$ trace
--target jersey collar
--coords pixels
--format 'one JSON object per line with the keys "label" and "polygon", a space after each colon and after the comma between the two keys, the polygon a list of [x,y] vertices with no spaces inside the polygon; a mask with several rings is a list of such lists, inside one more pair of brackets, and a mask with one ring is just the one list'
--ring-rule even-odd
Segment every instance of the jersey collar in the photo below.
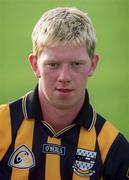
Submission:
{"label": "jersey collar", "polygon": [[[43,120],[43,117],[41,108],[39,100],[38,91],[38,84],[35,89],[32,91],[26,94],[23,99],[23,112],[26,119],[30,119],[33,118],[37,120]],[[96,119],[96,113],[92,107],[89,103],[89,97],[87,89],[85,95],[85,100],[83,105],[79,113],[73,122],[73,124],[74,124],[85,127],[86,129],[90,131],[94,126]]]}

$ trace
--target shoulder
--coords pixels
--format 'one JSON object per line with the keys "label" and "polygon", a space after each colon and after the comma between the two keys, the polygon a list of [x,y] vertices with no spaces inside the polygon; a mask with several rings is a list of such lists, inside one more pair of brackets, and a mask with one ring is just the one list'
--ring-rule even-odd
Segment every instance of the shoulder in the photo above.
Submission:
{"label": "shoulder", "polygon": [[97,119],[95,125],[96,132],[98,137],[102,136],[106,137],[106,136],[110,137],[115,134],[118,134],[119,132],[119,130],[109,121],[103,117],[101,115],[97,114]]}
{"label": "shoulder", "polygon": [[17,100],[8,104],[0,105],[0,140],[1,138],[0,142],[1,144],[0,153],[0,160],[1,160],[6,152],[12,141],[13,137],[13,136],[17,130],[18,125],[19,125],[22,120],[22,113],[19,113],[23,111],[21,110],[22,104],[22,100],[21,98]]}
{"label": "shoulder", "polygon": [[129,144],[125,137],[119,131],[114,125],[99,115],[98,114],[97,120],[95,125],[95,129],[96,129],[98,145],[100,150],[102,161],[104,166],[104,170],[105,178],[108,174],[109,175],[113,178],[114,176],[116,180],[118,176],[124,179],[128,170],[129,166]]}
{"label": "shoulder", "polygon": [[11,111],[13,111],[17,112],[18,109],[22,108],[22,99],[24,98],[20,98],[16,100],[7,104],[4,104],[0,105],[0,121],[2,121],[2,119],[7,119],[7,117],[10,117],[11,113]]}
{"label": "shoulder", "polygon": [[97,120],[95,126],[97,137],[98,144],[101,152],[103,162],[104,162],[106,158],[110,151],[111,151],[111,153],[114,148],[118,150],[119,149],[123,149],[125,146],[125,151],[127,148],[129,152],[129,144],[125,138],[114,125],[107,120],[105,119],[101,116],[97,114]]}
{"label": "shoulder", "polygon": [[[19,119],[21,117],[23,117],[23,97],[19,97],[21,98],[15,100],[15,101],[8,103],[9,104],[0,105],[0,121],[1,123],[5,123],[6,126],[7,124],[8,122],[8,125],[12,126],[12,123],[16,122],[17,117]],[[0,124],[0,128],[1,126],[3,124]]]}
{"label": "shoulder", "polygon": [[100,150],[103,163],[104,163],[104,162],[109,151],[112,145],[119,134],[119,130],[116,128],[108,121],[101,116],[97,114],[97,118],[95,126],[97,136],[97,140],[98,144]]}
{"label": "shoulder", "polygon": [[110,148],[104,163],[104,175],[105,177],[110,175],[112,177],[117,180],[117,179],[126,180],[124,179],[129,179],[129,144],[127,140],[125,138],[120,132],[112,144]]}
{"label": "shoulder", "polygon": [[7,112],[9,109],[9,105],[7,104],[3,104],[1,105],[0,106],[0,115],[2,115],[2,114]]}
{"label": "shoulder", "polygon": [[1,142],[0,147],[1,145],[0,152],[0,160],[1,160],[9,146],[10,143],[11,145],[11,127],[10,112],[9,105],[7,104],[3,104],[5,105],[0,105],[0,144]]}
{"label": "shoulder", "polygon": [[3,129],[4,124],[6,127],[9,123],[10,119],[10,111],[9,104],[3,104],[5,105],[0,105],[0,129]]}

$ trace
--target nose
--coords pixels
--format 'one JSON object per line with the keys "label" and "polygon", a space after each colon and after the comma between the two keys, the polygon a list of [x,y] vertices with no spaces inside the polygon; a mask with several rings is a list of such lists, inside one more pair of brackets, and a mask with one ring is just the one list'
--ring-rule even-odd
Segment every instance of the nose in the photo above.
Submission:
{"label": "nose", "polygon": [[67,64],[66,64],[62,65],[62,66],[59,73],[58,80],[60,82],[70,82],[72,77],[71,75],[71,71],[69,65]]}

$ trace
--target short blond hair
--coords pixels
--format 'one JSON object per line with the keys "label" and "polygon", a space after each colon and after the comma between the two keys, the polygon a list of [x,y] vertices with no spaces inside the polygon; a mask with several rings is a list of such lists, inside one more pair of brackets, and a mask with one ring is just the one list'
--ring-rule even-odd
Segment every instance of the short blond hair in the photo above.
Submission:
{"label": "short blond hair", "polygon": [[87,49],[90,59],[94,56],[95,47],[96,43],[96,37],[93,25],[92,24],[90,19],[87,14],[83,12],[76,8],[60,7],[57,8],[48,10],[48,11],[44,13],[35,26],[32,33],[33,50],[33,54],[37,56],[40,54],[44,47],[52,47],[60,44],[60,43],[64,44],[73,45],[85,45]]}

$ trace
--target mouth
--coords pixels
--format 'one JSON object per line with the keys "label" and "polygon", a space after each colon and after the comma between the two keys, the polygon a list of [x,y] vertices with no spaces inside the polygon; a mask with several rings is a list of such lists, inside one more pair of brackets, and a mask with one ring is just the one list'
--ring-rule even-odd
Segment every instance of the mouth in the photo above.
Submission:
{"label": "mouth", "polygon": [[59,92],[64,93],[69,93],[73,91],[73,89],[61,88],[60,88],[55,89]]}

